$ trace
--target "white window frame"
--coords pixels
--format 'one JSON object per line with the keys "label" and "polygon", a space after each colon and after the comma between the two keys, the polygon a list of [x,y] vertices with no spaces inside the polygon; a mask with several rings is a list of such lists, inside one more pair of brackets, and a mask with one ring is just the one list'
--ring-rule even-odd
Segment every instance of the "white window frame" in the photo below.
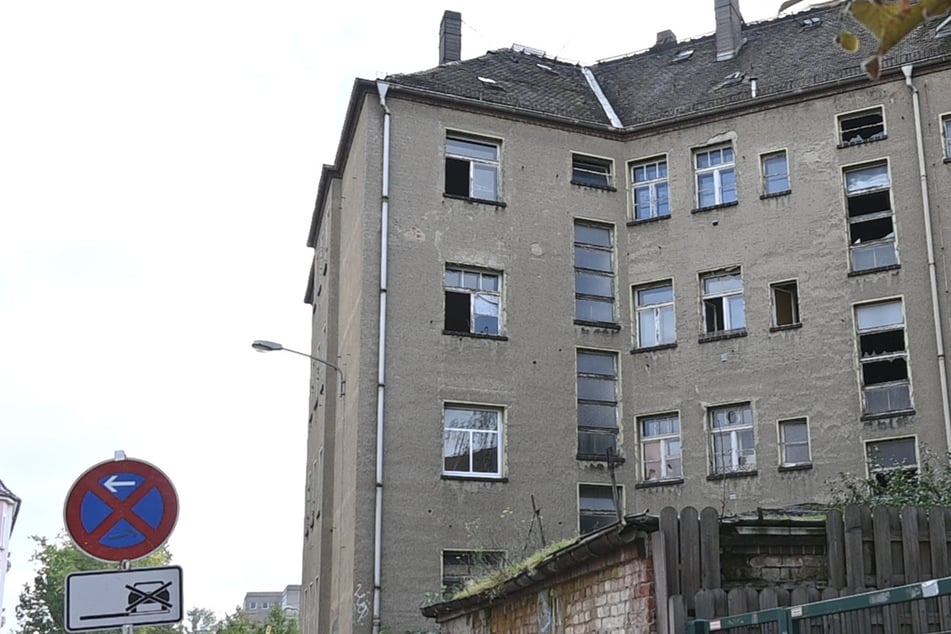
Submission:
{"label": "white window frame", "polygon": [[[501,198],[501,142],[494,139],[454,132],[447,132],[445,148],[447,179],[448,181],[449,161],[467,162],[469,175],[468,193],[464,195],[456,192],[450,192],[447,181],[446,193],[450,195],[464,196],[474,200],[483,200],[491,202],[499,202]],[[479,181],[479,174],[487,175],[493,174],[494,185],[491,192]],[[480,155],[476,148],[494,149],[494,157]],[[454,148],[450,145],[454,143],[459,144]]]}
{"label": "white window frame", "polygon": [[[773,329],[793,328],[801,325],[801,318],[799,302],[799,293],[798,280],[794,279],[772,282],[769,284],[770,294],[772,325]],[[780,324],[778,306],[779,302],[777,298],[779,294],[784,294],[790,296],[788,301],[792,315],[792,321],[789,323]],[[792,293],[788,290],[790,286],[794,289]]]}
{"label": "white window frame", "polygon": [[[446,327],[445,319],[449,316],[448,298],[445,298],[444,330],[448,333],[463,333],[492,336],[502,336],[502,272],[493,271],[452,264],[446,264],[443,279],[444,292],[469,296],[469,330],[451,330]],[[477,326],[479,317],[495,318],[495,332],[479,332]],[[454,275],[458,275],[458,284],[450,279]]]}
{"label": "white window frame", "polygon": [[[842,172],[849,236],[850,268],[852,272],[874,271],[885,267],[900,265],[895,221],[890,164],[886,159],[872,162],[844,166]],[[859,238],[854,239],[852,233],[854,226],[888,219],[892,231],[881,238],[863,241]],[[866,200],[883,194],[888,197],[888,209],[867,213],[851,215],[851,205],[853,200]],[[864,173],[872,174],[879,168],[884,168],[885,185],[875,184],[868,186],[862,186],[857,181],[855,185],[850,185],[850,177]],[[864,258],[867,253],[872,253],[872,265],[857,266],[857,259],[860,255]]]}
{"label": "white window frame", "polygon": [[939,115],[942,133],[943,147],[943,154],[946,162],[951,161],[951,113],[946,113]]}
{"label": "white window frame", "polygon": [[[707,418],[711,457],[711,475],[719,475],[751,471],[756,468],[756,435],[751,402],[744,402],[713,407],[709,408]],[[717,438],[728,440],[727,451],[717,451]],[[726,424],[720,426],[716,423],[719,413],[726,414]],[[752,445],[747,447],[744,442],[747,431]],[[731,422],[729,417],[731,413],[740,420]],[[747,412],[749,421],[742,420]],[[725,462],[729,458],[729,465]]]}
{"label": "white window frame", "polygon": [[[586,490],[589,494],[597,490],[601,490],[602,495],[591,497],[587,499],[602,501],[608,498],[603,494],[606,490],[611,493],[611,484],[591,483],[579,483],[577,490],[578,527],[579,535],[594,532],[617,521],[618,508],[622,509],[623,515],[624,501],[624,487],[618,484],[611,496],[612,508],[596,508],[592,503],[585,507],[582,506],[585,496],[582,490]],[[599,524],[587,531],[583,531],[582,521],[585,517],[594,519]]]}
{"label": "white window frame", "polygon": [[[632,292],[635,309],[636,348],[642,349],[677,344],[675,298],[673,280],[669,279],[633,286]],[[657,301],[643,301],[642,295],[656,290],[669,289],[670,296],[669,300]],[[653,327],[651,333],[645,333],[644,321],[650,321]],[[671,335],[665,335],[665,325],[669,319]]]}
{"label": "white window frame", "polygon": [[[669,412],[637,417],[637,427],[640,440],[641,479],[646,482],[658,482],[683,479],[683,463],[682,430],[679,412]],[[661,423],[668,421],[675,423],[675,431],[673,424],[669,425],[669,431],[652,434],[648,434],[647,429],[648,424],[655,421]],[[648,461],[648,446],[657,446],[657,460]],[[657,467],[649,466],[657,463]]]}
{"label": "white window frame", "polygon": [[614,161],[608,158],[572,152],[571,156],[572,166],[572,173],[571,182],[576,185],[605,189],[614,189]]}
{"label": "white window frame", "polygon": [[[739,267],[706,272],[700,274],[701,310],[702,325],[704,336],[707,336],[746,331],[745,305],[742,272]],[[739,288],[733,288],[723,291],[707,291],[707,282],[713,280],[723,278],[736,278],[739,282]],[[709,322],[708,313],[708,307],[714,307],[718,302],[720,306],[719,314],[723,317],[723,328],[715,328],[719,324]],[[738,319],[732,314],[738,302],[739,308],[739,314],[743,319]]]}
{"label": "white window frame", "polygon": [[[735,162],[735,151],[731,143],[695,149],[693,153],[695,176],[695,183],[698,209],[705,209],[728,204],[734,204],[738,202]],[[713,202],[704,202],[704,188],[700,182],[708,176],[712,176]],[[724,187],[724,180],[732,180],[732,188]],[[701,167],[701,157],[707,157],[707,165]],[[714,163],[715,158],[718,162]]]}
{"label": "white window frame", "polygon": [[[836,125],[839,148],[882,140],[887,138],[887,132],[883,105],[870,107],[838,114],[836,118]],[[845,128],[844,124],[861,118],[875,115],[877,113],[881,123],[873,123],[858,127]],[[867,127],[872,129],[846,139],[846,134],[856,131],[865,130]],[[872,131],[880,126],[881,131]]]}
{"label": "white window frame", "polygon": [[[575,320],[587,323],[604,323],[617,324],[615,256],[615,229],[613,225],[591,221],[576,219],[573,225],[573,232],[575,264]],[[583,279],[607,283],[611,291],[607,294],[599,294],[579,291],[579,282]],[[586,242],[579,238],[579,229],[591,229],[607,232],[607,244],[601,242]],[[585,318],[581,316],[583,306],[594,310],[610,307],[610,320]],[[606,257],[608,266],[591,266]]]}
{"label": "white window frame", "polygon": [[[763,197],[776,196],[791,192],[791,184],[787,151],[784,149],[765,153],[760,155],[760,162],[763,190]],[[775,163],[778,159],[782,159],[782,171],[774,174],[770,174],[770,165]]]}
{"label": "white window frame", "polygon": [[[631,194],[632,216],[634,221],[639,221],[663,218],[668,218],[670,214],[669,185],[668,163],[665,155],[629,162],[629,171],[631,182]],[[638,197],[641,192],[646,193],[648,200],[645,211],[638,205]]]}
{"label": "white window frame", "polygon": [[[910,411],[914,409],[910,362],[908,348],[907,319],[903,300],[899,298],[886,299],[860,303],[853,306],[853,313],[855,322],[856,346],[859,362],[859,383],[861,387],[863,413],[868,416],[878,416]],[[866,384],[865,377],[865,366],[872,363],[904,361],[907,376],[903,379]],[[904,349],[864,355],[862,337],[891,333],[900,330],[904,343]],[[864,309],[889,306],[900,309],[901,322],[894,321],[872,326],[863,326],[861,313]],[[893,400],[892,393],[899,396],[904,392],[905,407],[887,407],[870,406],[870,394],[882,393],[888,401]]]}
{"label": "white window frame", "polygon": [[[864,441],[866,462],[867,475],[868,479],[875,479],[879,476],[887,476],[887,474],[897,471],[912,471],[916,474],[920,469],[920,450],[917,436],[911,435],[909,436],[902,436],[868,440]],[[875,464],[872,456],[873,446],[894,443],[906,442],[911,441],[914,446],[914,464],[879,465]]]}
{"label": "white window frame", "polygon": [[[811,434],[808,417],[795,417],[777,421],[777,433],[780,465],[784,467],[793,467],[811,464]],[[801,425],[805,430],[805,440],[798,440],[792,441],[787,439],[785,430],[793,425]],[[790,447],[804,447],[806,454],[805,460],[791,460],[787,451]]]}
{"label": "white window frame", "polygon": [[[576,380],[578,447],[577,457],[581,460],[606,461],[606,456],[600,452],[582,452],[582,438],[606,439],[605,448],[612,447],[614,455],[618,456],[619,444],[619,415],[620,393],[619,359],[617,352],[613,351],[582,348],[577,348],[576,353]],[[584,371],[582,365],[582,356],[594,358],[610,359],[612,367],[611,373]],[[589,407],[595,412],[610,410],[614,413],[609,424],[584,424],[591,422],[585,416]],[[582,386],[589,385],[595,389],[592,394]],[[605,394],[598,394],[598,386],[605,388]]]}
{"label": "white window frame", "polygon": [[[452,477],[471,478],[501,478],[504,466],[504,453],[503,449],[504,441],[504,409],[497,406],[452,402],[443,403],[443,475]],[[469,412],[492,413],[495,418],[495,429],[481,429],[477,427],[449,426],[448,413],[453,412]],[[476,443],[472,442],[479,434],[495,440],[495,470],[476,470],[474,455]],[[447,468],[447,451],[449,443],[450,434],[459,434],[464,437],[464,441],[456,441],[465,445],[468,456],[468,470]]]}

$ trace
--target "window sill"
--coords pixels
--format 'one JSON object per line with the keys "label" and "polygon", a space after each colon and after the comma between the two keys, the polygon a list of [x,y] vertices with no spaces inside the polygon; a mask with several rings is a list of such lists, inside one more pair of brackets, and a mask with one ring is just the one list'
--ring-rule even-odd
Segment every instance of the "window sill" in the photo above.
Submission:
{"label": "window sill", "polygon": [[508,477],[494,476],[467,475],[441,474],[441,480],[458,481],[467,481],[490,482],[508,483]]}
{"label": "window sill", "polygon": [[726,479],[749,477],[758,476],[758,470],[754,469],[753,470],[718,473],[708,475],[706,479],[709,481],[720,481]]}
{"label": "window sill", "polygon": [[443,196],[450,199],[459,200],[472,203],[491,205],[502,208],[505,208],[507,205],[504,201],[483,199],[464,196],[454,194],[444,193]]}
{"label": "window sill", "polygon": [[861,422],[870,421],[912,416],[916,414],[916,409],[910,409],[876,413],[865,413],[860,418]]}
{"label": "window sill", "polygon": [[890,265],[859,270],[853,270],[848,273],[848,277],[853,277],[880,272],[895,270],[901,269],[901,264],[892,264]]}
{"label": "window sill", "polygon": [[626,223],[627,227],[653,223],[661,221],[670,219],[669,213],[668,215],[637,219],[630,220]]}
{"label": "window sill", "polygon": [[691,210],[691,214],[703,213],[719,209],[727,208],[731,207],[738,206],[738,201],[731,201],[733,202],[722,203],[715,205],[705,207],[697,208]]}
{"label": "window sill", "polygon": [[780,465],[777,470],[779,473],[801,471],[807,470],[811,470],[813,466],[811,462],[807,463],[803,463],[784,465]]}
{"label": "window sill", "polygon": [[791,188],[783,191],[765,194],[760,195],[760,199],[763,200],[787,196],[791,194]]}
{"label": "window sill", "polygon": [[873,138],[856,141],[845,143],[841,143],[837,145],[837,149],[841,149],[849,147],[857,146],[884,140],[888,139],[887,135],[883,135]]}
{"label": "window sill", "polygon": [[676,485],[680,485],[684,483],[684,478],[677,478],[675,479],[644,481],[636,483],[635,482],[634,489],[646,489],[662,487]]}
{"label": "window sill", "polygon": [[948,157],[943,159],[943,163],[947,164],[951,164],[951,157]]}
{"label": "window sill", "polygon": [[[607,457],[603,455],[581,454],[576,454],[576,461],[608,463]],[[613,455],[611,459],[613,464],[624,464],[625,460],[623,456]]]}
{"label": "window sill", "polygon": [[571,184],[580,187],[597,190],[613,192],[617,191],[616,187],[609,185],[598,185],[579,182],[580,181],[570,180]]}
{"label": "window sill", "polygon": [[574,321],[574,325],[584,326],[609,330],[616,332],[620,332],[620,325],[614,322],[604,322],[580,320],[576,319]]}
{"label": "window sill", "polygon": [[654,352],[666,350],[673,349],[677,347],[677,343],[676,342],[672,343],[664,344],[654,346],[646,347],[635,348],[631,350],[631,354]]}
{"label": "window sill", "polygon": [[802,324],[800,321],[799,323],[777,326],[770,327],[769,332],[773,333],[786,331],[795,330],[802,328]]}
{"label": "window sill", "polygon": [[494,340],[499,341],[508,341],[508,337],[503,335],[494,335],[447,330],[443,329],[442,334],[450,336],[455,336],[469,338]]}
{"label": "window sill", "polygon": [[726,331],[719,331],[702,335],[698,339],[698,343],[705,343],[743,337],[749,336],[747,331],[744,327],[743,329],[738,329]]}

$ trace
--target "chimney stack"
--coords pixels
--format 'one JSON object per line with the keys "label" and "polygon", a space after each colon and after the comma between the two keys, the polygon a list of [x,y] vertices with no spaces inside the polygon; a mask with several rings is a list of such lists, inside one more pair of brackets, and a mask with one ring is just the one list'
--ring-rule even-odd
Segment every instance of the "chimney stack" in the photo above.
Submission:
{"label": "chimney stack", "polygon": [[721,61],[733,59],[743,43],[742,31],[743,21],[739,7],[739,0],[715,0],[716,32],[716,47],[717,51],[716,60]]}
{"label": "chimney stack", "polygon": [[461,13],[453,11],[445,10],[440,26],[439,49],[439,64],[442,65],[451,62],[456,62],[461,60]]}
{"label": "chimney stack", "polygon": [[656,42],[651,50],[662,50],[673,47],[677,44],[677,39],[675,34],[670,30],[665,30],[657,33]]}

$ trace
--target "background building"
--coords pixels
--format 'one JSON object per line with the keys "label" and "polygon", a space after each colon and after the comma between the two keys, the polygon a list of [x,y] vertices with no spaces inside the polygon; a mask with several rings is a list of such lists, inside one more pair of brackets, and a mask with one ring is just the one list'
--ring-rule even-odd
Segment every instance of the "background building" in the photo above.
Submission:
{"label": "background building", "polygon": [[951,233],[944,219],[951,200],[951,28],[932,19],[885,58],[881,81],[871,82],[859,68],[861,58],[832,46],[841,22],[838,8],[821,8],[761,23],[744,24],[736,0],[716,0],[717,33],[681,43],[667,30],[650,50],[583,68],[519,46],[460,61],[459,13],[445,13],[438,68],[355,84],[335,161],[323,169],[308,244],[315,252],[305,300],[313,306],[312,355],[338,363],[348,374],[347,394],[338,397],[334,374],[316,362],[312,370],[301,615],[304,633],[427,630],[417,605],[491,566],[616,519],[616,513],[709,504],[724,512],[826,500],[830,481],[842,470],[884,478],[894,469],[916,469],[926,451],[945,452],[951,439],[945,354],[949,312],[944,247]]}
{"label": "background building", "polygon": [[243,612],[253,621],[259,623],[264,623],[275,606],[279,606],[289,617],[298,618],[299,611],[300,585],[287,585],[283,591],[273,592],[246,592],[242,605]]}

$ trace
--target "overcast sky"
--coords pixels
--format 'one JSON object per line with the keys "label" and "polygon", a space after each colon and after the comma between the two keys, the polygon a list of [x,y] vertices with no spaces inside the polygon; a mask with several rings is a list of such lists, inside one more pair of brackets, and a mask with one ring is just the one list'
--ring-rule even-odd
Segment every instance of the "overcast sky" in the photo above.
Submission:
{"label": "overcast sky", "polygon": [[[309,363],[286,353],[256,354],[249,346],[254,338],[272,339],[294,349],[309,350],[309,308],[302,302],[311,254],[305,245],[321,164],[332,162],[353,80],[427,69],[437,64],[438,26],[445,8],[462,12],[463,59],[517,43],[544,50],[551,56],[587,63],[651,47],[659,30],[672,29],[681,40],[714,30],[714,0],[647,1],[590,5],[587,13],[569,4],[474,1],[352,2],[216,0],[36,0],[4,3],[0,16],[0,430],[0,479],[24,501],[13,538],[4,598],[9,632],[19,592],[32,574],[30,535],[54,536],[61,530],[64,496],[79,474],[120,450],[161,467],[177,486],[182,511],[169,545],[184,573],[185,605],[207,607],[220,615],[234,610],[248,590],[276,590],[300,582]],[[747,22],[774,17],[781,0],[740,0]]]}

